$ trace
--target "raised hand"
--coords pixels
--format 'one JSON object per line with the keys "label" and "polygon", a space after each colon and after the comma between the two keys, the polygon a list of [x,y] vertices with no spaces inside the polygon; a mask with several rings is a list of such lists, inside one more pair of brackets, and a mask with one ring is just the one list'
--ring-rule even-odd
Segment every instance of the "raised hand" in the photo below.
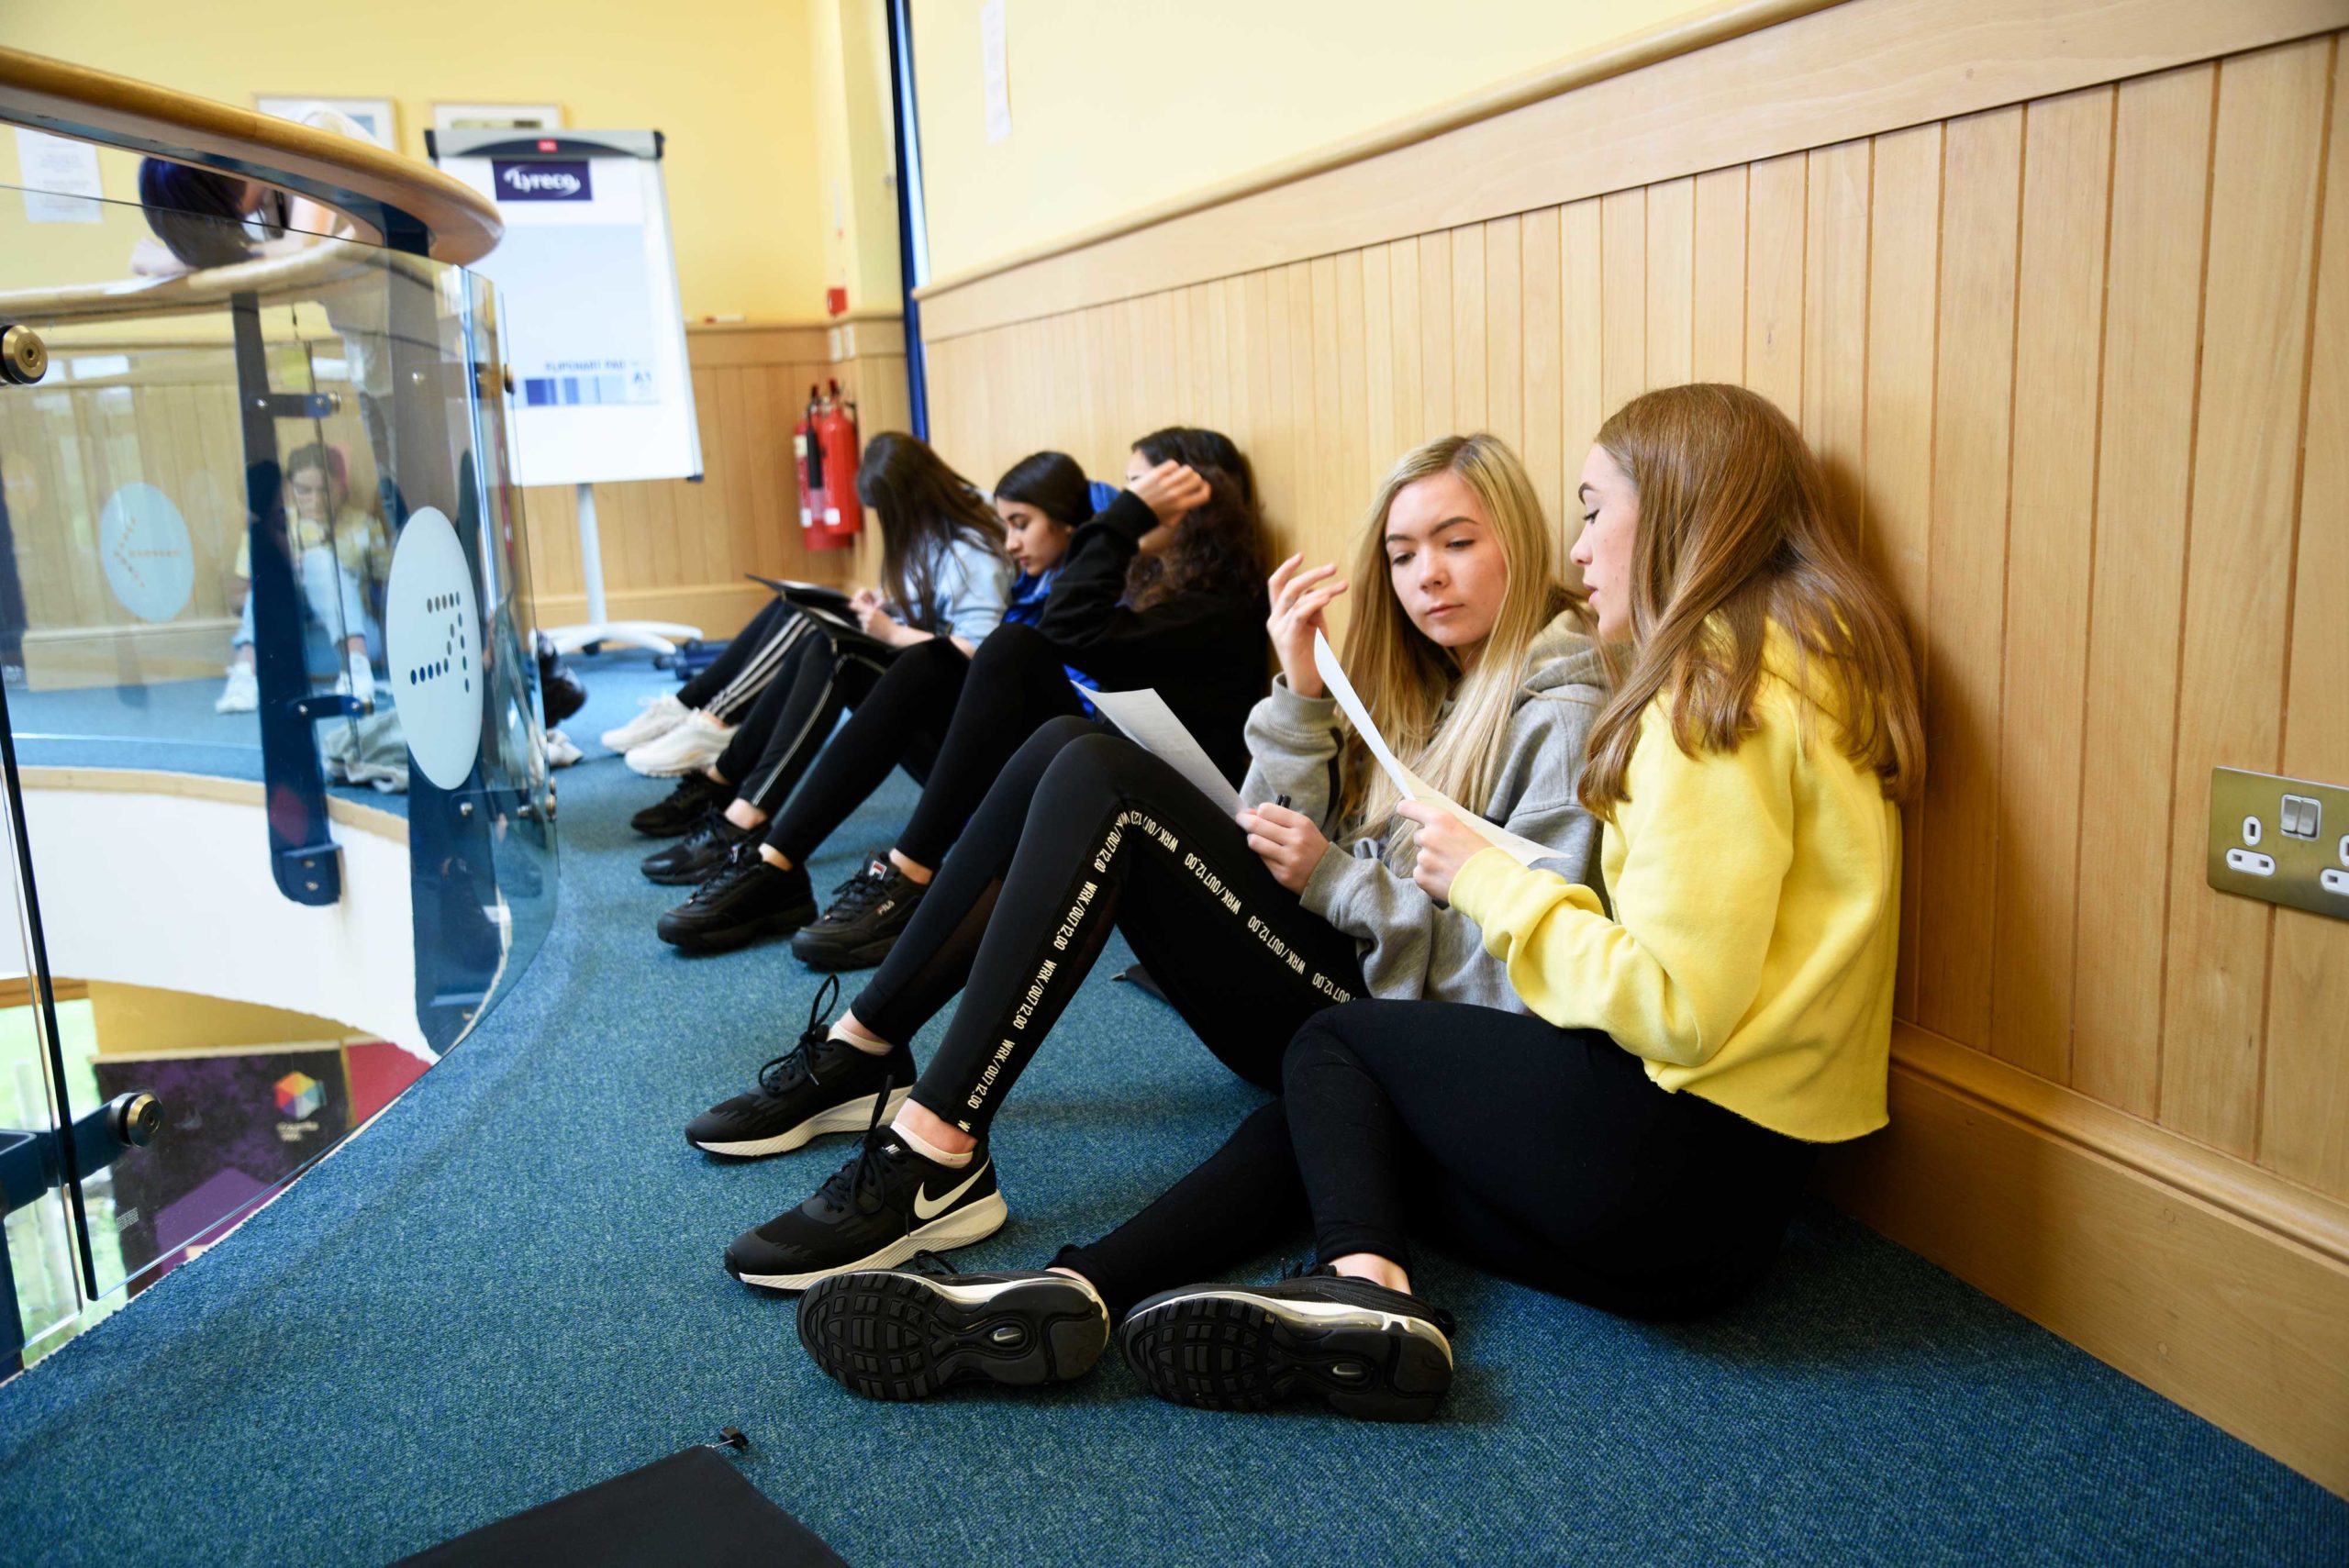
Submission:
{"label": "raised hand", "polygon": [[1148,506],[1161,525],[1171,525],[1208,498],[1211,490],[1207,481],[1189,466],[1172,462],[1155,465],[1130,486],[1135,496]]}
{"label": "raised hand", "polygon": [[1323,613],[1327,606],[1349,586],[1344,581],[1331,581],[1338,568],[1332,563],[1299,571],[1302,554],[1294,554],[1276,567],[1267,583],[1272,609],[1266,624],[1270,639],[1291,690],[1302,696],[1318,698],[1325,695],[1325,687],[1313,661],[1314,634],[1326,631]]}

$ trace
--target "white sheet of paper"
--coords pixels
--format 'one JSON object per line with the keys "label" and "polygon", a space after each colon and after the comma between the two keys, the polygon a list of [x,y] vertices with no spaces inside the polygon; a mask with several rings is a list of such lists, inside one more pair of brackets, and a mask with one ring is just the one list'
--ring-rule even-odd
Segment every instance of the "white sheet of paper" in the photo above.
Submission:
{"label": "white sheet of paper", "polygon": [[25,211],[28,222],[97,224],[104,218],[101,209],[83,199],[103,197],[96,146],[18,127],[16,135]]}
{"label": "white sheet of paper", "polygon": [[1315,666],[1331,693],[1373,754],[1405,798],[1442,806],[1484,840],[1529,867],[1539,860],[1555,858],[1559,851],[1508,831],[1434,789],[1397,758],[1375,726],[1323,634],[1317,630],[1314,647]]}
{"label": "white sheet of paper", "polygon": [[1077,690],[1130,739],[1172,766],[1229,816],[1236,816],[1242,807],[1238,792],[1218,770],[1193,736],[1153,689],[1124,691],[1092,691],[1078,685]]}

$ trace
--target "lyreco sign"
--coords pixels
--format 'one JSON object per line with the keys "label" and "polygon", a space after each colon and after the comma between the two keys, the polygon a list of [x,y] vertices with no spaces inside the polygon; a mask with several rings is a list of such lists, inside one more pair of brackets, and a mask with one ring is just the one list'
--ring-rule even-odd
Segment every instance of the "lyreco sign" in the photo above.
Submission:
{"label": "lyreco sign", "polygon": [[591,201],[593,195],[589,161],[584,160],[560,161],[520,161],[491,160],[496,201],[505,202],[526,201]]}

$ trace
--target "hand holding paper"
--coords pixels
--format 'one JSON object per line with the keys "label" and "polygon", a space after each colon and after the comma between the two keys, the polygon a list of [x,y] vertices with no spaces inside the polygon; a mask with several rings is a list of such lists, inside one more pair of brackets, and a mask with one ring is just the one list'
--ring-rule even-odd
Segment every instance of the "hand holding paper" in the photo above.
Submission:
{"label": "hand holding paper", "polygon": [[1394,755],[1351,684],[1324,635],[1317,631],[1314,645],[1315,667],[1381,767],[1394,782],[1405,801],[1426,802],[1443,808],[1487,844],[1499,848],[1524,865],[1532,865],[1536,861],[1555,857],[1558,851],[1508,831],[1449,798],[1422,781]]}

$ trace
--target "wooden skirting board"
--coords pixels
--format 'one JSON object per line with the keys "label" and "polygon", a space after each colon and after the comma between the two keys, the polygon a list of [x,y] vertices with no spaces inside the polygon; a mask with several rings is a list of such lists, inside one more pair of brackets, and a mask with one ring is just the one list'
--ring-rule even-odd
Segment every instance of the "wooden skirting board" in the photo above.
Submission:
{"label": "wooden skirting board", "polygon": [[2339,1494],[2349,1496],[2349,1207],[1939,1037],[1896,1025],[1890,1128],[1825,1159],[1816,1186],[1840,1207],[2089,1352]]}

